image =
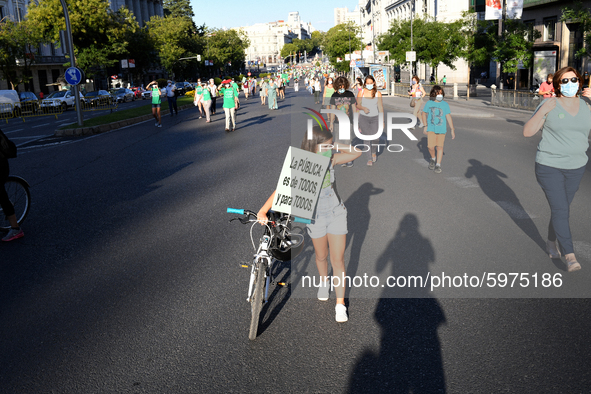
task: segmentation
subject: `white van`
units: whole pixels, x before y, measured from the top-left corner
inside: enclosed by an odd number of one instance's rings
[[[18,106],[18,110],[16,110],[15,115],[20,112],[20,100],[17,91],[13,90],[0,90],[0,114],[9,113],[14,111]]]

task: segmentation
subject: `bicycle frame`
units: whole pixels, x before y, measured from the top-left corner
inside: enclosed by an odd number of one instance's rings
[[[261,268],[260,264],[262,261],[266,261],[268,269],[265,273],[265,294],[264,298],[265,304],[268,300],[268,290],[270,278],[270,274],[271,270],[274,260],[269,254],[268,250],[271,242],[271,236],[268,234],[264,234],[261,239],[259,247],[256,254],[254,255],[252,264],[247,297],[247,302],[250,302],[251,297],[252,297],[254,281],[255,281],[257,270]]]

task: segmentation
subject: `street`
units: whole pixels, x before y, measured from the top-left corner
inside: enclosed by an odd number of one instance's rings
[[[563,262],[549,259],[544,249],[550,210],[533,171],[538,137],[524,138],[521,129],[532,113],[490,107],[482,100],[450,102],[457,138],[446,137],[441,175],[429,170],[423,130],[415,129],[416,142],[395,131],[392,143],[404,146],[402,152],[382,152],[371,168],[363,154],[352,168],[336,167],[337,188],[348,210],[346,264],[348,276],[377,276],[383,284],[388,276],[437,275],[488,277],[484,273],[528,275],[529,281],[482,287],[467,285],[420,289],[361,286],[347,289],[348,323],[335,323],[333,291],[328,302],[317,301],[316,289],[303,287],[302,276],[317,274],[311,238],[307,237],[305,250],[294,262],[281,264],[276,279],[288,282],[289,287],[274,287],[263,310],[257,340],[247,340],[251,306],[245,301],[249,271],[243,267],[253,255],[248,226],[232,221],[226,207],[258,210],[275,188],[288,145],[298,146],[306,130],[302,103],[319,110],[301,84],[299,93],[289,87],[276,112],[260,105],[259,95],[246,101],[241,94],[235,133],[225,133],[221,100],[210,124],[193,108],[162,118],[162,129],[150,121],[88,138],[68,139],[69,143],[23,147],[18,158],[10,161],[11,174],[22,176],[31,184],[32,209],[23,226],[25,238],[0,245],[0,393],[199,393],[220,392],[357,393],[587,393],[591,384],[590,304],[591,256],[591,164],[571,205],[570,224],[581,271],[568,273]],[[56,123],[75,122],[75,110],[60,118],[14,119],[1,128],[20,145],[53,133]],[[407,98],[386,98],[386,111],[411,112]],[[561,281],[541,282],[544,274]]]

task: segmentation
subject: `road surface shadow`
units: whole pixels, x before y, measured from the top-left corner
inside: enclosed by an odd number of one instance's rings
[[[374,316],[381,328],[381,340],[379,354],[367,349],[359,356],[349,382],[349,393],[445,393],[446,391],[440,343],[437,332],[438,327],[445,323],[445,316],[437,300],[430,297],[427,288],[393,288],[385,287],[375,310]],[[378,260],[378,273],[389,267],[391,276],[421,275],[424,279],[429,271],[429,264],[434,262],[435,254],[429,240],[420,234],[418,218],[413,214],[405,214],[394,237]],[[414,298],[401,298],[407,295]]]
[[[380,194],[385,190],[374,187],[372,183],[366,182],[359,187],[345,202],[345,207],[347,207],[347,221],[348,231],[346,248],[350,248],[350,257],[348,263],[346,261],[346,274],[351,277],[356,275],[359,265],[362,247],[363,247],[371,219],[371,214],[369,208],[370,198],[375,195]],[[346,298],[349,298],[350,288],[346,288]]]
[[[501,178],[508,178],[507,175],[475,159],[471,159],[467,161],[472,165],[466,169],[465,178],[470,178],[475,177],[481,189],[487,197],[505,211],[518,227],[543,250],[545,251],[545,241],[530,216],[523,207],[519,199],[514,192]]]

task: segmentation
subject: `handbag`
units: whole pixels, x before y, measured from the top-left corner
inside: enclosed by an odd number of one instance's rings
[[[414,107],[413,108],[416,106],[416,102],[414,98],[412,97],[411,96],[410,107]]]

